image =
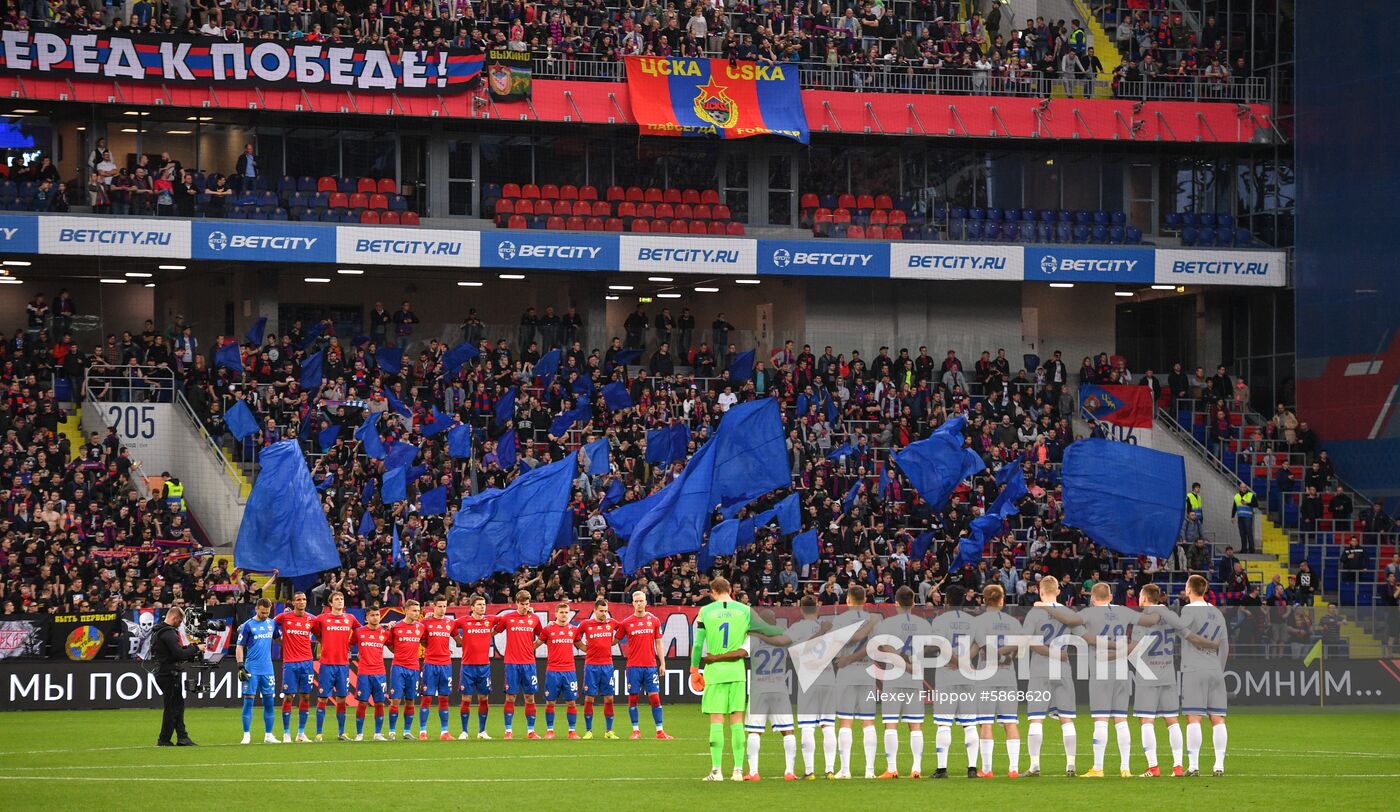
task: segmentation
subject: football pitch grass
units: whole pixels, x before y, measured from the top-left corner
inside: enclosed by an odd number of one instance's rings
[[[1400,791],[1400,712],[1393,708],[1346,711],[1290,709],[1232,714],[1226,778],[1211,778],[1210,732],[1206,730],[1200,779],[1118,779],[1116,743],[1110,742],[1105,780],[1066,778],[1058,722],[1046,722],[1041,779],[1004,779],[1006,754],[998,731],[995,780],[967,780],[961,732],[955,728],[949,781],[863,780],[860,734],[855,735],[856,780],[783,781],[781,744],[775,733],[764,734],[760,783],[705,783],[698,780],[708,771],[707,724],[694,705],[667,708],[667,726],[675,741],[652,739],[650,719],[643,718],[643,740],[631,742],[625,708],[617,721],[618,741],[601,739],[602,716],[593,741],[524,741],[522,714],[516,720],[519,739],[502,742],[500,708],[492,708],[492,741],[334,742],[334,716],[326,718],[331,741],[315,744],[261,745],[261,711],[255,709],[254,744],[242,747],[238,709],[190,709],[186,722],[199,748],[154,748],[160,711],[144,710],[14,712],[0,715],[0,809],[183,809],[240,807],[325,809],[460,808],[472,807],[557,810],[706,809],[715,804],[841,808],[894,804],[960,804],[962,808],[1026,808],[1071,802],[1123,808],[1328,809],[1395,809]],[[1081,772],[1091,767],[1091,721],[1079,718],[1077,766]],[[925,777],[935,764],[932,725],[926,725]],[[1146,769],[1133,721],[1133,772]],[[900,772],[909,770],[908,733],[901,732]],[[1159,754],[1170,764],[1166,733],[1158,723]],[[435,711],[430,720],[430,736],[438,735]],[[726,735],[725,776],[731,771]]]

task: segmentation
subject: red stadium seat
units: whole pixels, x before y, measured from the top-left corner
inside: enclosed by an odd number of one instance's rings
[[[369,200],[368,207],[377,210],[383,210],[388,209],[388,200],[386,195],[376,193],[369,196]]]
[[[380,213],[380,223],[386,225],[399,225],[401,221],[399,213],[394,211],[384,211]]]
[[[635,218],[631,224],[631,231],[639,233],[648,233],[650,230],[649,224],[647,220],[640,218]]]
[[[591,216],[608,218],[612,214],[611,204],[606,201],[593,201],[591,204]]]
[[[675,217],[682,219],[689,220],[695,217],[693,207],[689,204],[681,203],[675,205]]]
[[[726,235],[726,225],[723,221],[713,220],[708,225],[708,231],[709,235],[722,236]]]
[[[865,230],[861,225],[852,224],[847,227],[847,237],[853,239],[865,239]]]
[[[701,198],[700,202],[711,205],[716,205],[720,203],[720,199],[717,191],[713,189],[705,189],[701,191]]]
[[[519,185],[514,183],[506,183],[502,185],[501,192],[501,196],[504,198],[519,198],[521,195],[521,191]]]
[[[369,195],[377,192],[377,183],[375,179],[367,177],[362,177],[357,180],[356,187],[356,192]]]
[[[632,202],[639,203],[646,201],[645,193],[640,187],[632,186],[626,189],[626,194],[625,199]]]
[[[644,198],[645,202],[656,204],[664,202],[664,194],[658,187],[648,187],[644,193]]]
[[[873,209],[870,214],[870,221],[871,225],[876,225],[883,226],[888,224],[888,211],[881,209]]]
[[[528,221],[524,216],[517,214],[509,218],[508,223],[508,228],[512,229],[523,230],[528,228]]]
[[[653,204],[647,203],[642,203],[636,206],[636,216],[651,219],[656,219],[655,207]]]
[[[570,207],[570,214],[574,216],[587,218],[586,217],[592,216],[591,204],[587,201],[578,200],[573,202]]]
[[[619,232],[623,231],[623,223],[622,219],[615,217],[606,219],[605,224],[605,230],[611,232]]]
[[[377,184],[376,191],[381,194],[389,195],[396,194],[398,190],[397,184],[394,178],[381,178]]]
[[[850,210],[843,207],[844,208],[839,208],[833,212],[833,222],[836,224],[849,224],[852,218]]]
[[[496,201],[495,208],[495,213],[498,217],[501,215],[508,215],[514,213],[514,206],[516,201],[510,198],[502,198]]]
[[[699,192],[694,189],[684,189],[682,192],[682,202],[693,206],[698,204],[701,202]]]
[[[608,201],[614,202],[618,202],[629,199],[626,190],[619,186],[609,186],[605,196]],[[583,187],[586,189],[592,187]],[[580,196],[582,198],[582,189]]]
[[[348,204],[350,208],[355,208],[359,209],[368,208],[369,204],[369,200],[367,195],[359,192],[350,195]]]
[[[566,229],[572,231],[581,231],[586,229],[586,221],[581,217],[575,216],[570,216],[566,222]]]
[[[673,205],[681,203],[683,200],[680,189],[668,188],[663,191],[663,201]]]
[[[903,238],[902,229],[896,225],[890,225],[885,228],[885,239],[890,240],[902,240]]]
[[[522,198],[516,201],[515,208],[516,214],[530,216],[535,213],[534,206],[534,201],[529,199]]]
[[[800,199],[800,209],[807,210],[814,210],[818,208],[820,204],[819,197],[814,193],[804,193]]]
[[[672,220],[668,231],[672,234],[689,234],[688,222],[681,220]]]
[[[689,222],[689,233],[693,235],[705,235],[708,233],[707,224],[703,221],[695,220]]]
[[[743,236],[745,233],[745,228],[742,223],[735,221],[727,224],[726,233],[730,236]]]
[[[586,220],[585,227],[587,231],[601,231],[605,230],[604,220],[599,217],[591,217]]]
[[[538,185],[532,184],[524,184],[521,188],[521,197],[525,198],[536,199],[540,197]]]
[[[560,185],[558,194],[559,199],[572,201],[578,199],[579,195],[578,188],[570,184]]]
[[[865,194],[857,196],[856,209],[870,210],[875,208],[873,195]]]
[[[329,195],[328,202],[329,208],[338,209],[349,207],[348,197],[345,193],[337,192],[333,192]]]
[[[323,176],[318,179],[317,184],[316,191],[321,192],[334,193],[338,191],[338,186],[336,178],[328,176]]]
[[[903,210],[897,209],[891,209],[888,214],[888,221],[891,226],[902,226],[907,224],[907,215]]]
[[[420,218],[418,213],[413,211],[406,211],[400,214],[400,217],[402,225],[409,226],[418,226],[420,223]]]
[[[838,208],[852,209],[857,208],[855,196],[850,194],[841,194],[838,199]]]
[[[893,202],[891,197],[887,194],[879,194],[874,199],[874,208],[888,210],[893,208]]]
[[[661,219],[674,219],[676,216],[673,205],[666,203],[661,203],[655,207],[655,217]]]
[[[378,211],[370,210],[366,210],[360,213],[360,224],[380,224],[380,217]]]
[[[565,218],[556,215],[549,217],[546,224],[546,228],[550,230],[565,230]]]
[[[729,206],[722,204],[717,204],[713,206],[713,215],[714,219],[727,221],[732,219],[732,215]]]
[[[714,219],[712,208],[709,204],[698,204],[693,207],[693,214],[696,219],[709,220]]]
[[[652,233],[668,233],[670,229],[670,226],[667,221],[657,219],[653,219],[650,224]]]
[[[560,198],[558,186],[549,182],[540,186],[540,198],[544,199],[553,200]]]
[[[813,219],[814,224],[829,224],[833,222],[833,216],[830,210],[822,208],[819,208],[814,212]]]
[[[637,216],[637,206],[633,203],[625,201],[618,203],[617,215],[620,217],[633,217]]]
[[[885,238],[884,227],[881,225],[871,224],[866,230],[866,239],[873,239],[882,240]]]
[[[557,210],[568,211],[568,203],[561,201],[554,201],[543,198],[533,202],[534,214],[548,216],[555,214]]]
[[[586,185],[581,187],[580,186],[578,198],[582,200],[592,201],[598,199],[598,192],[596,187],[591,185]]]

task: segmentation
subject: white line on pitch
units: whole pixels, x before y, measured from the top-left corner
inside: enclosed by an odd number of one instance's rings
[[[513,760],[575,758],[617,758],[621,753],[563,753],[557,754],[509,755],[460,755],[446,754],[429,757],[395,757],[394,762],[398,763],[483,760],[499,760],[504,757]],[[240,767],[294,765],[315,765],[320,764],[333,765],[366,763],[365,759],[322,759],[236,762],[228,761],[208,763],[179,763],[178,767],[227,767],[233,765]],[[111,769],[128,770],[151,769],[169,769],[172,765],[169,761],[156,764],[123,765],[82,765],[81,769]],[[12,766],[6,769],[29,771],[57,771],[80,768],[76,765]],[[704,752],[683,754],[654,752],[629,754],[625,758],[682,756],[691,757],[701,757],[709,754]]]

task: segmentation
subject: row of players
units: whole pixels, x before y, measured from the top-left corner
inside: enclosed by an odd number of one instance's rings
[[[602,699],[606,738],[613,739],[615,680],[612,653],[614,643],[625,644],[627,688],[633,740],[641,737],[638,704],[644,694],[651,707],[657,739],[672,739],[664,730],[659,675],[663,660],[660,620],[648,611],[644,592],[633,594],[633,615],[621,620],[610,618],[607,601],[597,600],[593,615],[576,625],[569,623],[569,605],[558,604],[553,622],[543,625],[532,609],[530,592],[522,590],[515,597],[515,612],[488,618],[484,597],[473,597],[467,616],[448,617],[446,598],[438,598],[425,618],[417,601],[405,602],[402,620],[383,625],[379,606],[368,607],[364,623],[344,611],[344,596],[337,591],[329,597],[330,610],[318,616],[307,613],[305,593],[294,594],[290,610],[271,618],[271,602],[263,598],[238,632],[236,652],[243,689],[243,744],[250,742],[254,698],[262,695],[266,743],[279,743],[274,732],[273,640],[280,638],[283,652],[282,742],[293,742],[291,724],[293,704],[298,706],[297,742],[309,742],[306,727],[312,698],[317,700],[315,741],[321,741],[328,704],[334,701],[339,740],[347,741],[346,716],[352,646],[357,656],[356,742],[363,740],[367,707],[374,707],[374,741],[395,739],[401,706],[404,721],[403,740],[427,740],[430,700],[436,697],[441,740],[449,740],[449,703],[453,692],[452,641],[461,647],[461,740],[470,739],[470,712],[476,706],[478,739],[491,739],[486,732],[491,684],[490,660],[493,636],[505,632],[505,739],[513,738],[513,719],[517,701],[524,705],[528,739],[536,739],[537,642],[547,645],[546,738],[554,738],[556,702],[567,702],[568,739],[592,739],[595,700]],[[578,688],[575,651],[584,652],[584,736],[576,733]],[[319,675],[312,642],[320,643]],[[390,648],[392,663],[386,672],[384,648]],[[389,720],[387,737],[383,729],[386,701]]]
[[[1130,703],[1140,723],[1141,746],[1149,768],[1141,777],[1160,777],[1155,719],[1166,720],[1174,776],[1198,776],[1203,716],[1211,719],[1215,776],[1223,775],[1227,741],[1224,664],[1229,651],[1225,620],[1219,610],[1205,601],[1206,580],[1192,575],[1180,616],[1164,606],[1161,588],[1149,584],[1141,590],[1139,610],[1113,605],[1108,585],[1098,584],[1091,592],[1091,606],[1075,611],[1057,603],[1060,583],[1051,576],[1039,581],[1041,599],[1022,621],[1004,611],[1004,592],[998,584],[983,589],[983,611],[975,614],[956,606],[931,620],[913,615],[914,592],[904,587],[896,592],[897,612],[889,618],[864,611],[865,591],[857,585],[847,592],[847,610],[833,623],[819,619],[816,601],[805,599],[799,604],[804,618],[779,637],[753,633],[750,700],[744,718],[748,772],[742,773],[739,738],[734,741],[734,780],[757,780],[760,734],[770,727],[784,738],[785,779],[797,781],[790,676],[805,663],[833,661],[796,699],[806,780],[816,778],[816,729],[821,729],[826,777],[851,778],[854,722],[862,727],[865,778],[876,778],[876,707],[884,724],[885,779],[898,777],[899,725],[907,726],[912,759],[911,777],[921,777],[926,691],[913,666],[922,656],[912,651],[920,639],[951,641],[948,661],[935,670],[933,717],[936,728],[936,769],[931,778],[946,778],[954,723],[963,727],[969,778],[993,778],[994,726],[1003,726],[1009,778],[1019,778],[1021,741],[1015,660],[1026,637],[1030,637],[1030,678],[1025,698],[1030,777],[1040,776],[1043,723],[1048,716],[1060,721],[1068,776],[1076,776],[1076,688],[1069,668],[1051,665],[1070,661],[1066,637],[1075,636],[1102,651],[1103,662],[1127,660],[1135,666],[1130,676],[1125,664],[1096,671],[1088,681],[1090,715],[1093,720],[1093,766],[1082,777],[1103,778],[1111,721],[1115,729],[1121,776],[1131,777]],[[836,628],[860,625],[833,657],[814,650]],[[876,682],[875,674],[899,660],[905,667],[902,674]],[[706,780],[722,780],[719,755],[712,746],[712,771]],[[965,657],[978,679],[968,678],[958,658]],[[1184,740],[1178,716],[1188,716]]]

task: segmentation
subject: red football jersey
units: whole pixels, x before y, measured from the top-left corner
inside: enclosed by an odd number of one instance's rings
[[[411,624],[399,622],[390,631],[390,639],[393,655],[393,664],[399,666],[416,670],[420,667],[420,650],[424,636],[424,629],[421,622],[415,622]]]
[[[317,617],[313,623],[312,630],[321,644],[321,655],[320,660],[323,665],[348,665],[351,637],[354,631],[360,627],[358,619],[347,613],[337,615],[328,612]]]
[[[568,624],[562,625],[552,622],[543,627],[543,636],[547,649],[547,671],[564,671],[571,672],[576,670],[575,647],[574,642],[577,638],[578,627]]]
[[[506,631],[506,644],[504,658],[505,664],[536,664],[536,641],[542,630],[542,625],[538,617],[533,613],[521,614],[516,610],[494,618],[493,628],[495,632]]]
[[[313,626],[317,617],[306,612],[299,616],[289,611],[278,615],[273,619],[281,631],[283,662],[305,662],[313,660],[312,648]]]
[[[585,665],[612,665],[612,651],[618,622],[611,618],[601,621],[593,617],[589,617],[578,624],[576,632],[576,639],[582,639],[585,643]]]
[[[451,665],[451,637],[453,618],[449,616],[440,619],[430,616],[419,622],[424,626],[425,634],[424,649],[424,663],[432,665]]]
[[[454,619],[450,631],[454,637],[460,636],[459,642],[462,648],[462,665],[489,665],[494,629],[493,618],[485,617],[479,620],[469,615]]]
[[[390,635],[389,630],[381,626],[372,629],[366,626],[361,626],[352,633],[352,642],[356,645],[359,655],[357,673],[361,675],[385,675],[383,652]]]
[[[615,637],[620,642],[626,640],[626,667],[657,667],[655,651],[656,642],[661,632],[661,623],[656,616],[647,613],[640,617],[633,615],[619,621]]]

